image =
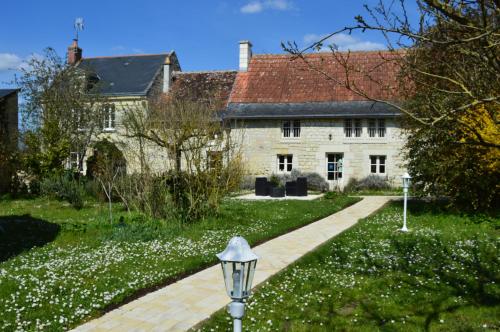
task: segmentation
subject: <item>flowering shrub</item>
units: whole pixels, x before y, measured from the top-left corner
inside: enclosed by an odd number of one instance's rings
[[[382,211],[348,230],[261,286],[249,299],[243,326],[250,331],[290,331],[379,330],[418,331],[432,329],[445,331],[462,330],[500,329],[498,321],[500,298],[500,264],[499,259],[500,239],[493,223],[473,224],[470,217],[458,216],[443,212],[420,211],[409,217],[410,233],[399,233],[402,218],[400,205],[393,204]],[[222,310],[199,329],[203,331],[232,331],[230,316]]]

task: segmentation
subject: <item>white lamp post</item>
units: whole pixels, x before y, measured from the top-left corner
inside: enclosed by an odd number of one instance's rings
[[[252,283],[258,257],[252,252],[248,243],[242,236],[236,236],[230,240],[225,250],[217,255],[221,262],[222,269],[227,293],[233,300],[229,307],[229,312],[234,320],[233,326],[235,332],[240,332],[242,328],[242,318],[244,315],[244,305],[243,300],[250,295]]]
[[[407,202],[408,190],[410,182],[411,177],[407,172],[402,176],[403,186],[404,200],[403,225],[401,231],[405,232],[409,232],[406,224],[407,218]]]

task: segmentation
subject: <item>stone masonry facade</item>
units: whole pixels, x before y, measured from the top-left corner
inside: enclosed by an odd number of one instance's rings
[[[345,186],[351,178],[361,179],[371,174],[371,156],[385,156],[385,168],[384,173],[379,173],[377,168],[376,175],[384,177],[393,185],[398,186],[400,175],[404,172],[404,168],[401,149],[404,143],[404,137],[396,119],[385,119],[386,125],[386,133],[384,138],[368,137],[367,126],[368,119],[362,119],[363,124],[361,137],[345,137],[344,128],[344,119],[312,120],[301,120],[300,137],[283,137],[282,124],[284,120],[261,120],[253,120],[235,124],[232,131],[242,138],[242,149],[244,161],[249,173],[256,176],[269,176],[273,174],[287,173],[287,171],[280,171],[278,155],[292,155],[292,168],[305,172],[315,172],[327,179],[328,154],[340,154],[342,158],[342,178],[336,181],[332,180],[328,181],[332,189],[337,186],[341,188]]]

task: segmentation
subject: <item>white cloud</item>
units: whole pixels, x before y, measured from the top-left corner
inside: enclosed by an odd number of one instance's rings
[[[247,4],[240,9],[241,12],[247,14],[251,14],[261,12],[263,9],[262,3],[259,1],[255,1]]]
[[[0,72],[2,72],[10,70],[18,70],[23,62],[22,58],[12,53],[0,53]]]
[[[265,6],[272,9],[281,10],[288,10],[293,8],[292,4],[290,1],[284,0],[268,0],[264,2]]]
[[[329,50],[328,46],[333,44],[339,51],[348,51],[346,50],[357,51],[380,50],[386,49],[386,46],[383,44],[375,42],[363,40],[357,37],[347,34],[343,33],[339,33],[329,38],[323,42],[323,46],[321,49],[322,51]],[[306,34],[303,39],[304,44],[308,46],[313,43],[318,41],[327,35],[310,34]]]
[[[268,9],[284,11],[289,10],[294,8],[292,2],[288,0],[254,0],[247,3],[247,4],[240,8],[240,11],[245,14],[253,14],[261,12]]]

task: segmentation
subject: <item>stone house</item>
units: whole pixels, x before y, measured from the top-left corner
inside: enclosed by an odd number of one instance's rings
[[[264,54],[252,55],[250,42],[244,40],[240,45],[240,66],[227,107],[226,119],[233,121],[232,132],[244,131],[242,149],[247,168],[251,174],[265,176],[288,173],[295,169],[305,172],[315,172],[327,179],[331,188],[345,186],[351,178],[361,179],[371,174],[382,176],[395,185],[399,185],[399,177],[404,172],[401,150],[405,141],[400,125],[400,114],[396,109],[379,102],[373,102],[325,78],[324,73],[336,77],[343,76],[343,69],[331,53],[305,54],[306,63],[302,59],[284,54]],[[357,68],[361,68],[395,87],[396,83],[395,69],[381,64],[380,52],[351,52],[349,61]],[[390,93],[376,82],[360,75],[352,80],[373,98],[386,101],[391,98]],[[316,69],[311,71],[311,65]]]
[[[0,89],[0,167],[0,194],[8,191],[13,170],[8,164],[6,159],[7,153],[12,151],[18,148],[18,89]]]
[[[326,79],[321,72],[339,76],[343,69],[329,53],[305,54],[305,59],[320,70],[311,70],[301,59],[285,54],[252,54],[250,42],[243,40],[240,44],[239,71],[225,71],[182,72],[175,52],[161,54],[82,58],[82,51],[75,42],[68,48],[68,62],[91,71],[104,85],[102,92],[109,102],[102,133],[95,139],[107,139],[120,144],[126,141],[121,120],[124,113],[133,108],[147,110],[149,98],[160,92],[201,99],[216,98],[222,106],[223,118],[229,125],[231,134],[241,139],[241,149],[248,174],[255,176],[269,176],[274,173],[290,173],[294,168],[303,172],[316,172],[328,180],[331,188],[343,188],[351,178],[360,179],[374,173],[399,186],[399,177],[404,171],[401,152],[404,142],[404,138],[399,121],[401,113],[383,103],[370,101]],[[391,85],[396,86],[396,74],[394,68],[380,65],[379,52],[354,52],[350,55],[351,63],[370,72]],[[353,80],[373,97],[380,100],[389,100],[392,96],[376,82],[360,76]],[[152,146],[148,146],[147,161],[153,170],[161,172],[171,165],[165,154]],[[130,142],[122,146],[129,173],[140,171],[136,150]]]
[[[82,57],[83,52],[76,39],[68,48],[68,63],[84,70],[89,78],[100,84],[100,95],[106,99],[103,124],[99,134],[95,137],[94,141],[106,140],[114,143],[124,156],[128,173],[140,172],[141,166],[139,148],[134,140],[126,137],[126,131],[123,121],[126,112],[134,111],[147,112],[151,98],[167,93],[191,98],[216,99],[223,109],[226,105],[237,71],[183,72],[174,51],[158,54],[127,55],[94,57]],[[146,162],[151,170],[155,172],[161,172],[171,167],[171,161],[167,158],[166,153],[152,144],[148,144],[144,149]],[[68,167],[75,169],[77,165],[83,165],[81,172],[86,173],[86,162],[79,163],[79,153],[71,153],[68,163]],[[86,159],[93,154],[92,148],[86,154]]]

